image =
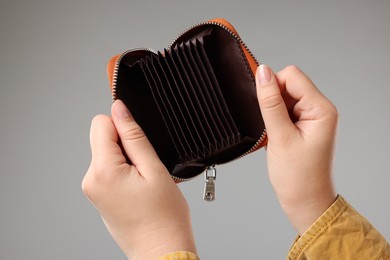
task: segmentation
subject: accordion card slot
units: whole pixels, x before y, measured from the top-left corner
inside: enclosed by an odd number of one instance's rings
[[[198,157],[196,151],[196,147],[189,133],[190,129],[186,128],[186,120],[183,115],[179,112],[180,108],[176,102],[177,100],[173,95],[164,74],[161,69],[159,62],[156,58],[152,57],[153,65],[149,64],[150,71],[154,72],[155,74],[152,73],[156,80],[156,84],[150,86],[154,97],[157,103],[163,104],[162,111],[164,108],[165,112],[161,115],[166,118],[165,121],[169,123],[165,126],[169,129],[167,130],[176,133],[171,135],[173,143],[179,148],[180,160],[183,162],[192,160]]]
[[[210,119],[213,123],[212,126],[214,130],[219,134],[219,142],[222,147],[226,145],[225,142],[227,137],[231,134],[222,122],[221,118],[219,113],[217,113],[217,109],[212,99],[211,98],[209,90],[206,85],[205,81],[202,74],[200,73],[200,69],[193,56],[188,42],[180,46],[183,50],[183,52],[187,54],[187,59],[192,69],[192,75],[194,78],[196,89],[198,93],[206,103],[205,109],[206,109],[210,117]]]
[[[188,121],[190,121],[193,128],[193,133],[197,138],[202,147],[207,147],[210,142],[206,132],[202,123],[198,112],[197,111],[196,104],[194,104],[196,100],[193,101],[185,85],[183,78],[178,68],[173,59],[171,54],[165,49],[164,54],[165,60],[171,73],[173,81],[176,83],[177,92],[184,106],[188,116]]]
[[[215,151],[215,145],[211,147],[206,143],[194,138],[194,128],[189,128],[189,123],[192,123],[191,115],[186,115],[182,112],[187,110],[184,101],[179,98],[178,95],[177,89],[175,90],[176,85],[169,80],[170,75],[169,68],[166,67],[166,62],[160,53],[158,58],[153,55],[142,60],[145,76],[157,105],[160,107],[161,116],[163,117],[171,136],[173,142],[180,156],[180,160],[182,163],[195,160],[200,159]]]
[[[184,77],[187,81],[185,87],[189,90],[190,98],[196,100],[195,104],[197,105],[197,110],[199,114],[202,126],[203,125],[206,132],[206,136],[210,139],[210,147],[213,151],[216,147],[220,139],[220,135],[219,131],[215,131],[215,127],[213,127],[214,122],[212,122],[210,112],[209,105],[202,94],[199,90],[199,86],[193,71],[186,55],[183,49],[178,46],[173,48],[172,52],[176,52],[179,61],[182,65],[181,72],[183,73]]]
[[[132,63],[126,64],[127,59],[123,59],[122,65],[117,76],[117,84],[124,87],[117,88],[116,93],[116,97],[122,100],[128,108],[138,124],[141,126],[149,140],[153,145],[157,153],[170,172],[173,172],[174,168],[181,160],[179,152],[179,147],[175,147],[173,128],[169,129],[165,127],[166,123],[164,118],[160,116],[161,112],[153,97],[148,83],[141,67],[142,62]],[[150,76],[148,78],[152,80]]]
[[[182,110],[186,108],[182,106],[182,102],[178,102],[177,94],[173,90],[173,86],[168,80],[167,75],[162,66],[162,64],[165,61],[156,57],[151,57],[154,62],[155,66],[154,67],[161,84],[161,91],[163,94],[163,98],[165,98],[165,102],[169,105],[170,111],[170,115],[174,120],[177,124],[177,130],[179,134],[181,141],[186,147],[186,160],[190,160],[199,157],[197,144],[192,137],[192,133],[188,125],[188,120],[183,114]]]
[[[155,70],[154,66],[152,66],[152,61],[148,56],[146,59],[141,61],[141,68],[143,71],[146,79],[148,83],[154,99],[164,120],[166,126],[169,132],[176,149],[180,157],[180,160],[188,160],[188,153],[190,149],[189,146],[183,143],[183,134],[180,130],[180,126],[176,117],[172,111],[173,110],[166,97],[166,94],[162,86],[162,84]]]
[[[198,44],[190,42],[190,45],[194,48],[191,48],[194,60],[197,64],[199,69],[198,72],[204,80],[203,86],[205,87],[209,102],[213,104],[213,112],[216,116],[216,122],[220,124],[220,128],[225,132],[223,142],[226,142],[225,146],[235,142],[239,140],[239,134],[236,126],[234,123],[229,111],[227,107],[219,85],[215,78],[213,70],[209,63],[207,56],[200,54],[197,48],[196,48]],[[199,56],[202,55],[202,57]]]
[[[197,63],[203,78],[205,82],[205,86],[207,87],[211,97],[212,101],[211,101],[215,106],[217,110],[217,114],[219,115],[223,125],[226,127],[228,133],[232,133],[233,137],[238,134],[237,128],[232,118],[223,96],[218,82],[215,77],[214,73],[207,56],[204,51],[202,44],[196,39],[195,43],[191,42],[194,57]]]
[[[165,79],[165,90],[170,93],[169,98],[175,106],[173,113],[176,113],[178,117],[182,127],[181,129],[184,133],[184,137],[187,137],[187,141],[191,147],[190,152],[192,159],[201,157],[205,155],[205,146],[204,142],[200,139],[199,134],[194,129],[196,126],[187,106],[183,98],[179,87],[166,60],[161,53],[158,53],[158,63],[159,63],[162,75],[161,77]]]
[[[191,57],[187,54],[185,49],[184,44],[181,44],[177,50],[181,56],[191,82],[191,86],[193,87],[193,93],[197,96],[201,103],[201,107],[206,119],[210,126],[210,129],[214,136],[216,141],[215,148],[219,150],[223,142],[223,136],[221,132],[216,123],[216,115],[213,114],[212,111],[213,104],[206,99],[205,94],[201,87],[197,78],[194,72],[195,68],[191,62]]]
[[[223,132],[223,136],[227,136],[231,134],[232,130],[227,121],[226,120],[224,111],[221,109],[219,97],[215,95],[212,84],[205,68],[202,60],[199,55],[198,51],[195,44],[190,41],[186,43],[186,49],[190,58],[191,62],[194,64],[196,77],[199,79],[201,87],[204,89],[205,96],[208,103],[212,104],[211,108],[214,115],[216,115],[216,119],[218,126]],[[212,73],[212,70],[209,72]]]
[[[208,144],[210,147],[210,149],[214,149],[217,142],[215,135],[213,132],[208,119],[202,106],[205,103],[201,101],[197,95],[190,77],[187,71],[187,67],[185,61],[183,61],[183,57],[179,54],[180,52],[179,48],[174,48],[171,53],[174,61],[177,65],[178,71],[183,81],[183,86],[187,91],[188,97],[187,95],[188,100],[193,100],[193,104],[195,109],[195,113],[197,114],[197,119],[199,119],[199,124],[202,128],[204,130],[203,135],[204,140],[208,140]]]

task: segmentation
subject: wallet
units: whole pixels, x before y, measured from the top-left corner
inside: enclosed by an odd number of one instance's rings
[[[157,52],[147,48],[137,48],[126,51],[112,58],[107,66],[113,99],[121,99],[143,130],[176,183],[188,180],[206,171],[205,200],[214,200],[214,181],[216,177],[215,166],[236,160],[266,145],[266,132],[257,99],[255,83],[255,72],[259,64],[231,24],[223,19],[214,19],[194,25],[177,37],[169,47]]]

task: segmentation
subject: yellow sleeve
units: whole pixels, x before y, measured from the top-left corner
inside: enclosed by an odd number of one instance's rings
[[[179,251],[177,252],[173,252],[163,256],[159,257],[158,260],[199,260],[198,256],[195,254],[191,252],[183,251]]]
[[[388,243],[382,235],[362,216],[346,202],[344,198],[339,195],[336,200],[317,220],[302,236],[297,238],[289,252],[287,259],[294,260],[317,259],[365,259],[390,260],[390,247]]]

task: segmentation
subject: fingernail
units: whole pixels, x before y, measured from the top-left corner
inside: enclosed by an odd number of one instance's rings
[[[271,76],[270,69],[267,65],[263,64],[261,64],[258,68],[256,74],[257,72],[257,76],[258,84],[260,85],[262,84],[267,83],[271,80]]]
[[[126,119],[131,117],[131,115],[129,111],[125,105],[121,100],[117,100],[113,103],[112,112],[117,118],[122,119]]]

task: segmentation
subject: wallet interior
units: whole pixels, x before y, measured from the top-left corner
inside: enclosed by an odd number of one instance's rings
[[[131,112],[137,122],[142,128],[162,161],[173,176],[185,179],[193,177],[205,170],[210,165],[226,163],[247,153],[261,137],[264,131],[264,126],[257,100],[254,76],[246,59],[238,39],[226,30],[218,26],[206,25],[189,31],[176,40],[174,45],[169,48],[157,53],[144,49],[133,50],[123,56],[120,62],[117,77],[116,98],[121,99]]]

